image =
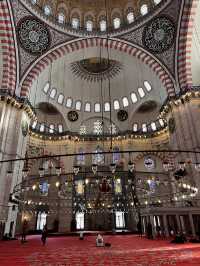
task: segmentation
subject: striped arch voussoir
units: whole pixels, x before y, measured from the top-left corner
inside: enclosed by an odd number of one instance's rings
[[[145,64],[149,66],[156,74],[162,82],[166,89],[169,96],[174,96],[174,85],[172,80],[169,75],[159,63],[155,59],[145,52],[140,49],[119,41],[113,40],[109,40],[98,38],[93,38],[89,39],[85,39],[76,41],[66,44],[56,49],[40,60],[30,71],[24,80],[22,84],[21,91],[21,97],[27,97],[32,84],[34,80],[36,80],[40,73],[52,62],[57,59],[61,57],[66,55],[66,54],[74,52],[84,48],[101,46],[103,47],[107,47],[121,51],[129,55],[137,58]]]
[[[192,42],[192,38],[195,20],[195,17],[199,0],[185,0],[185,4],[184,7],[183,12],[180,29],[179,43],[178,56],[178,74],[180,87],[183,89],[187,87],[191,87],[193,85],[192,82],[192,68],[191,64]]]
[[[13,32],[12,25],[11,17],[8,5],[6,0],[2,0],[4,1],[0,1],[0,39],[3,57],[3,73],[1,89],[4,89],[9,90],[13,92],[15,91],[16,83],[16,70],[17,66],[16,61],[16,54],[14,36]]]

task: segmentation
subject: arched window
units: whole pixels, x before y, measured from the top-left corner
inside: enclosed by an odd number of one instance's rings
[[[142,130],[145,134],[147,131],[147,126],[145,122],[143,125],[142,123]]]
[[[34,121],[32,124],[32,128],[35,129],[37,125],[37,121]]]
[[[56,95],[57,91],[54,87],[51,91],[50,96],[50,98],[54,99]]]
[[[65,15],[63,13],[59,13],[58,16],[58,21],[60,24],[64,24],[65,20]]]
[[[158,130],[157,129],[155,122],[152,122],[151,125],[152,130],[154,131]]]
[[[50,134],[54,133],[54,128],[55,128],[54,124],[50,124],[49,129],[49,133],[52,133]]]
[[[138,92],[141,98],[143,98],[145,96],[145,92],[144,92],[143,88],[138,88]]]
[[[129,12],[127,15],[127,20],[129,24],[133,23],[134,21],[134,13],[133,12]]]
[[[104,163],[104,154],[102,154],[100,153],[104,151],[98,146],[97,147],[95,151],[94,150],[95,154],[92,155],[92,163],[95,164],[100,165]]]
[[[64,95],[63,94],[59,94],[57,102],[60,104],[63,104],[64,99]]]
[[[39,185],[40,191],[42,194],[48,194],[48,185],[47,181],[44,181]]]
[[[38,212],[37,219],[37,224],[36,229],[39,230],[43,230],[44,226],[46,225],[47,215],[45,212],[40,212],[42,211]]]
[[[113,23],[114,29],[116,29],[120,28],[121,22],[120,18],[118,17],[117,17],[113,19]]]
[[[110,103],[109,102],[105,102],[104,107],[105,112],[109,112],[110,110]]]
[[[148,12],[148,8],[147,4],[143,4],[140,9],[141,15],[146,15]]]
[[[85,111],[87,112],[91,112],[91,104],[87,102],[86,104],[85,102]]]
[[[63,126],[64,125],[60,124],[58,126],[58,132],[61,133],[63,132]]]
[[[120,178],[116,178],[114,181],[114,186],[115,194],[121,194],[122,193],[122,189],[121,180]]]
[[[123,97],[122,102],[123,102],[123,106],[126,107],[130,106],[129,105],[128,98],[127,97]]]
[[[41,124],[40,125],[40,132],[44,132],[45,127],[43,123]]]
[[[125,228],[125,217],[124,212],[120,211],[115,211],[115,218],[116,228]]]
[[[119,151],[120,151],[119,147],[114,147],[113,152],[113,163],[118,163],[120,160],[121,155],[120,155]]]
[[[100,31],[102,32],[106,31],[107,26],[106,21],[107,20],[101,20],[99,24],[100,24]]]
[[[84,212],[77,212],[76,215],[76,229],[79,230],[83,230],[84,228]]]
[[[67,98],[66,102],[66,106],[67,108],[71,108],[72,106],[72,98]]]
[[[75,184],[76,193],[80,195],[84,194],[84,180],[77,180],[76,179]]]
[[[133,132],[137,132],[138,130],[138,125],[139,124],[135,123],[133,125]]]
[[[98,120],[94,122],[94,124],[93,133],[97,135],[101,135],[103,132],[103,128],[102,121]]]
[[[163,127],[164,127],[164,120],[163,119],[159,119],[160,126]]]
[[[86,30],[90,32],[93,30],[93,22],[91,20],[87,20],[89,21],[86,21]]]
[[[95,103],[94,108],[95,113],[96,112],[100,112],[101,111],[101,107],[100,103]]]
[[[80,131],[79,129],[80,135],[85,135],[87,132],[86,124],[85,126],[83,123],[80,127]]]
[[[119,110],[120,109],[120,105],[118,100],[114,100],[114,110]]]
[[[78,152],[80,154],[78,154],[76,159],[77,165],[84,165],[85,163],[85,156],[83,148],[80,148]]]
[[[44,93],[46,93],[47,94],[49,90],[50,86],[49,82],[47,82],[44,87],[43,89]]]
[[[131,93],[131,97],[132,103],[137,103],[138,100],[136,94],[135,93]]]
[[[156,5],[160,3],[162,1],[160,0],[154,0],[154,4]]]
[[[45,15],[49,16],[51,13],[51,7],[49,5],[45,5],[44,7],[44,11]]]
[[[149,82],[148,81],[144,81],[144,85],[147,91],[149,92],[153,89],[152,88]]]
[[[72,28],[77,29],[78,29],[80,24],[79,19],[74,17],[74,19],[73,17],[71,22]]]
[[[80,102],[82,101],[76,101],[75,105],[75,109],[79,111],[81,110],[82,103]]]
[[[109,133],[113,135],[117,134],[117,129],[115,124],[113,123],[112,122],[109,126]]]

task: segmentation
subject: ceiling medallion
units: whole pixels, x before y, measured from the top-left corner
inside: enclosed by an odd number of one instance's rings
[[[102,80],[105,80],[109,78],[113,78],[120,73],[120,72],[122,68],[122,64],[118,61],[104,58],[96,57],[92,57],[94,58],[82,59],[84,60],[74,62],[70,64],[71,69],[74,75],[84,80],[91,82],[98,82]]]
[[[48,28],[41,21],[34,17],[30,16],[28,16],[19,21],[18,25],[17,26],[18,38],[22,47],[28,52],[35,55],[40,55],[47,50],[50,44],[50,34]]]
[[[117,114],[117,117],[119,121],[126,121],[128,119],[128,115],[127,111],[123,110],[119,110]]]
[[[69,121],[74,122],[78,120],[78,113],[75,111],[69,111],[67,115]]]
[[[143,45],[149,50],[154,53],[161,53],[167,50],[171,47],[174,42],[175,38],[175,26],[172,20],[165,16],[160,16],[150,21],[144,29],[143,34]]]

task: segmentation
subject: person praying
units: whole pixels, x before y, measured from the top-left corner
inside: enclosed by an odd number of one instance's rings
[[[104,242],[103,237],[99,234],[98,233],[96,240],[96,246],[99,247],[103,247],[104,246]]]

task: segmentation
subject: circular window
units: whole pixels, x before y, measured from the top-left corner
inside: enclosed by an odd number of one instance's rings
[[[156,168],[155,167],[155,162],[152,158],[148,157],[144,159],[144,166],[149,170]]]

